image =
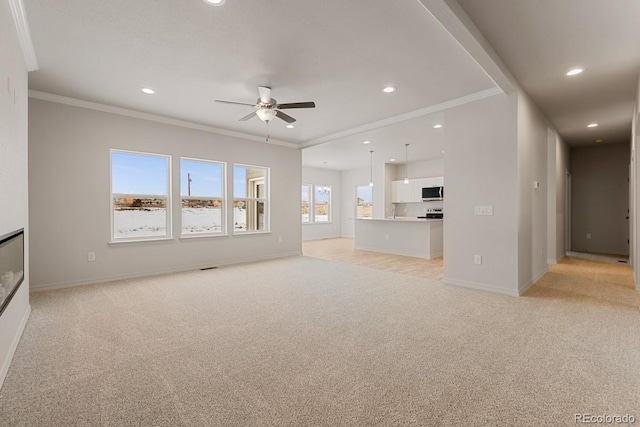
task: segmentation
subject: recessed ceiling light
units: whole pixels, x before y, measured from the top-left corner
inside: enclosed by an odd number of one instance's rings
[[[603,139],[597,139],[596,138],[595,143],[602,143],[603,141]]]
[[[575,68],[570,70],[565,74],[568,76],[574,76],[579,74],[583,72],[585,70],[581,68]]]
[[[364,144],[370,144],[370,141],[366,140],[366,141],[361,142]]]
[[[596,123],[592,123],[586,126],[590,128],[596,127],[599,125]]]
[[[395,158],[391,158],[390,160],[391,162],[395,162],[397,160]]]
[[[148,88],[144,87],[146,88],[142,88],[141,91],[147,94],[153,94],[156,92],[152,89]]]
[[[391,93],[395,91],[397,89],[393,86],[388,86],[383,89],[383,92],[387,93]]]
[[[204,2],[210,5],[217,6],[219,6],[225,3],[225,0],[204,0]]]
[[[287,128],[291,129],[294,128],[294,125],[290,124],[286,125],[286,129]]]
[[[438,129],[443,127],[443,125],[439,124],[437,124],[433,126],[434,128]]]

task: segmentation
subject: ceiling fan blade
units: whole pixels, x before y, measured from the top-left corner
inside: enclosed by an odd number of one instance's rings
[[[277,107],[279,109],[283,109],[304,108],[315,108],[315,103],[313,102],[300,102],[296,103],[292,103],[278,104]]]
[[[292,123],[296,121],[296,119],[280,111],[276,111],[276,116],[285,121],[288,123]]]
[[[239,119],[239,121],[246,121],[250,119],[255,116],[256,116],[255,111]]]
[[[260,100],[262,102],[266,104],[270,103],[271,101],[271,88],[267,87],[259,86],[258,89]]]
[[[222,103],[240,105],[251,106],[255,106],[255,104],[251,104],[245,103],[236,102],[220,100],[215,100],[215,102]]]

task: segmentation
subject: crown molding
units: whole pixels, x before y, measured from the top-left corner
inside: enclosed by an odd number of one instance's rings
[[[504,93],[498,86],[441,103],[410,112],[394,116],[367,124],[342,131],[304,142],[300,144],[300,148],[305,148],[333,141],[356,134],[376,129],[419,117],[431,114],[457,106]]]
[[[8,0],[13,17],[22,51],[28,71],[34,71],[39,69],[38,65],[27,19],[26,14],[22,0]]]
[[[249,140],[261,142],[266,142],[264,137],[227,130],[158,115],[92,102],[33,90],[29,90],[29,97],[33,98],[88,109],[140,119],[186,128]],[[285,141],[270,138],[266,143],[291,148],[300,148],[297,144]]]

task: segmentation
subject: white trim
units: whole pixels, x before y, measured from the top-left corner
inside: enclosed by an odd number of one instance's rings
[[[163,242],[172,241],[176,239],[173,237],[152,237],[147,238],[122,238],[122,240],[109,240],[107,245],[117,245],[131,243],[140,243],[159,242]]]
[[[349,129],[325,136],[304,142],[300,144],[300,148],[305,148],[335,140],[359,133],[376,129],[397,123],[452,108],[453,107],[504,93],[498,86],[458,98],[410,112],[401,114],[360,126]]]
[[[492,285],[468,281],[460,280],[455,280],[444,278],[443,281],[444,284],[458,286],[471,289],[490,292],[509,296],[518,297],[520,293],[516,290],[512,290],[499,287]]]
[[[173,179],[172,168],[172,156],[164,154],[143,152],[110,148],[109,153],[110,177],[110,208],[111,226],[110,231],[109,244],[124,242],[157,241],[162,240],[173,240],[173,224],[172,209],[173,203],[172,196],[173,190],[172,183]],[[114,206],[114,196],[145,196],[141,194],[126,194],[113,192],[113,154],[115,153],[145,157],[157,157],[165,160],[166,170],[166,185],[167,195],[148,195],[151,197],[166,198],[165,217],[165,222],[166,232],[164,236],[152,236],[116,238],[114,235],[115,231],[114,226],[115,207]]]
[[[543,270],[530,280],[518,288],[518,296],[520,296],[524,294],[528,288],[529,288],[544,276],[549,270],[550,266],[548,264]]]
[[[547,263],[550,265],[555,265],[560,263],[565,257],[565,255],[561,255],[556,259],[547,259]]]
[[[228,218],[227,211],[227,162],[197,158],[187,157],[179,157],[178,161],[179,167],[177,175],[180,182],[179,195],[180,193],[180,217],[179,238],[211,237],[213,236],[218,237],[223,235],[226,236],[228,232],[227,223]],[[184,213],[182,210],[182,200],[191,198],[215,200],[222,200],[221,215],[221,232],[185,234],[183,232],[183,221]],[[182,195],[182,174],[183,170],[182,165],[183,160],[187,162],[191,162],[202,163],[208,165],[214,164],[221,165],[222,169],[221,174],[221,190],[222,194],[220,197],[210,196],[205,197],[197,196],[186,196]]]
[[[10,347],[9,351],[0,369],[0,388],[1,388],[8,372],[9,368],[15,352],[22,336],[31,312],[31,307],[32,306],[28,305],[23,316]]]
[[[30,33],[30,30],[22,0],[9,0],[9,2],[19,41],[25,61],[26,66],[28,71],[35,71],[39,69],[32,40]]]
[[[256,257],[245,258],[215,263],[199,264],[188,266],[164,269],[154,270],[139,273],[127,274],[120,274],[109,276],[104,276],[91,279],[80,280],[68,282],[59,282],[30,287],[30,292],[37,292],[75,287],[80,286],[104,283],[114,281],[132,279],[167,274],[177,273],[197,270],[205,268],[229,266],[230,265],[249,263],[268,260],[302,255],[301,250],[293,251]]]
[[[29,90],[29,97],[42,100],[83,108],[114,114],[145,120],[212,133],[219,134],[249,140],[261,142],[265,142],[265,138],[261,136],[252,135],[213,127],[176,119],[166,117],[154,114],[141,112],[124,108],[86,101],[68,97],[33,90]],[[298,144],[270,138],[266,143],[270,144],[283,146],[291,148],[298,148]]]

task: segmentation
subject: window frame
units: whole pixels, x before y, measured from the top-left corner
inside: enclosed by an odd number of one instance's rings
[[[271,233],[270,212],[271,185],[270,173],[271,175],[271,168],[267,166],[253,165],[242,163],[233,163],[233,168],[231,169],[232,179],[231,217],[233,225],[230,227],[232,235],[266,234]],[[248,206],[250,201],[256,202],[256,208],[258,203],[263,202],[263,224],[264,226],[262,230],[237,230],[235,227],[235,218],[233,212],[234,207],[237,200],[240,201],[244,200],[246,212],[245,221],[246,221],[245,228],[248,228],[249,216],[250,215]],[[264,170],[264,175],[262,179],[252,178],[246,179],[245,185],[251,182],[257,183],[253,186],[246,185],[245,190],[245,198],[235,196],[235,167],[242,167],[248,169],[260,169]],[[255,197],[249,197],[252,191],[256,190],[261,180],[263,180],[265,198]],[[259,215],[259,212],[255,212],[254,215]]]
[[[154,153],[111,148],[109,151],[109,169],[110,181],[109,179],[110,190],[109,194],[110,200],[110,234],[109,243],[113,244],[143,242],[164,241],[173,239],[173,231],[172,226],[173,222],[172,211],[172,156],[168,154]],[[157,195],[151,195],[120,193],[113,193],[113,153],[145,157],[164,158],[166,166],[166,172],[165,183],[166,187],[165,204],[165,211],[166,233],[162,236],[152,236],[116,237],[114,228],[115,206],[114,201],[115,195],[126,196],[135,195],[161,197]]]
[[[180,181],[179,197],[180,215],[180,239],[187,239],[213,237],[224,236],[228,236],[227,205],[227,163],[223,161],[189,157],[181,157],[179,159]],[[215,232],[193,233],[185,234],[183,231],[183,211],[182,202],[183,198],[182,189],[182,161],[184,160],[190,162],[219,165],[222,167],[221,176],[221,187],[222,193],[220,197],[213,197],[183,196],[186,197],[192,197],[203,200],[209,199],[214,200],[221,199],[221,232]]]
[[[356,185],[355,192],[355,218],[358,219],[368,219],[373,218],[373,194],[374,188],[371,186],[367,184],[368,185]],[[359,206],[358,201],[358,191],[360,187],[367,187],[371,189],[371,216],[369,217],[359,216],[358,209]]]
[[[301,195],[301,221],[303,225],[313,224],[313,214],[312,216],[314,206],[313,197],[314,189],[314,185],[309,183],[301,183],[301,193],[302,191],[302,187],[307,186],[309,190],[308,192],[309,196],[308,206],[308,220],[303,222],[302,217],[302,209],[303,203],[302,198],[302,194]]]
[[[331,224],[333,219],[332,216],[332,186],[325,184],[314,184],[313,187],[313,205],[312,203],[313,208],[312,223],[317,224]],[[316,189],[320,187],[324,187],[329,189],[329,195],[327,203],[327,221],[318,221],[316,218],[316,205],[317,201],[316,194]]]

